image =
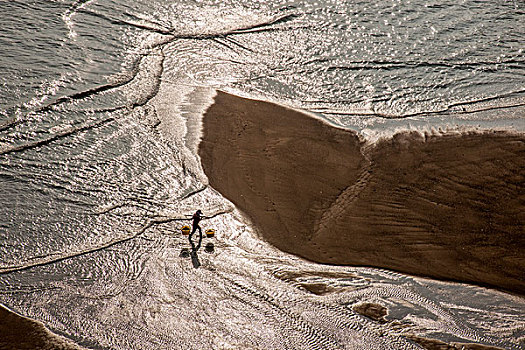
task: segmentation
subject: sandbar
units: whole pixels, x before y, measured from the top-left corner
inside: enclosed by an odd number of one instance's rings
[[[68,339],[52,333],[41,323],[17,314],[0,305],[0,349],[11,350],[32,350],[36,349],[45,350],[81,350],[82,348],[78,346]]]
[[[282,250],[319,263],[379,267],[415,275],[447,280],[472,283],[525,295],[525,229],[525,135],[503,131],[479,132],[424,133],[402,132],[371,144],[364,141],[353,131],[337,128],[299,111],[268,102],[239,97],[219,91],[203,118],[203,132],[199,153],[209,184],[234,204],[253,221],[262,239]]]

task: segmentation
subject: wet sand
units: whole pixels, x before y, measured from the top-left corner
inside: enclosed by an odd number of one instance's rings
[[[457,342],[447,343],[439,340],[426,338],[412,335],[407,337],[419,345],[424,349],[429,350],[504,350],[503,348],[497,347],[480,344],[474,343],[459,343]]]
[[[78,350],[82,349],[69,340],[54,334],[45,328],[42,324],[38,322],[19,315],[12,312],[0,305],[0,349],[9,350],[33,350],[37,349],[42,350]]]
[[[336,128],[297,111],[267,102],[246,99],[219,92],[203,119],[203,138],[199,150],[204,170],[212,187],[220,192],[253,220],[262,238],[282,250],[320,263],[379,267],[421,276],[479,284],[524,294],[525,248],[525,135],[501,132],[430,135],[403,133],[371,145],[364,144],[354,132]]]

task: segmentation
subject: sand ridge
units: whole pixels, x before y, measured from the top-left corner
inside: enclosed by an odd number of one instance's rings
[[[209,183],[249,216],[257,226],[263,239],[283,250],[320,263],[373,266],[442,279],[471,282],[501,288],[523,294],[525,290],[525,282],[522,277],[525,266],[524,247],[525,192],[525,135],[504,132],[425,135],[413,132],[401,133],[372,145],[366,144],[352,131],[337,128],[297,111],[268,102],[246,99],[218,92],[214,104],[206,111],[203,122],[204,130],[199,152]]]

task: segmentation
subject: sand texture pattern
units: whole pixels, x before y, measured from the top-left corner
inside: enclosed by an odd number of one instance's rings
[[[525,135],[502,132],[431,135],[403,133],[371,145],[363,143],[354,132],[336,128],[300,112],[267,102],[246,99],[219,92],[214,103],[205,114],[203,122],[204,131],[199,153],[211,186],[220,192],[253,220],[263,238],[280,249],[320,263],[382,267],[412,274],[492,286],[525,295],[524,221],[525,217]]]

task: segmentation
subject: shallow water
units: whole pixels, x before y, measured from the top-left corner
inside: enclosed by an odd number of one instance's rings
[[[371,138],[402,128],[425,130],[456,128],[522,130],[525,77],[523,2],[353,2],[179,2],[76,1],[0,1],[3,16],[0,39],[0,207],[0,301],[11,309],[44,322],[49,328],[88,347],[127,349],[152,348],[416,348],[404,335],[411,333],[452,342],[476,342],[518,349],[525,339],[523,298],[472,286],[426,280],[377,269],[329,266],[309,263],[273,249],[257,238],[249,221],[213,189],[208,187],[196,153],[202,112],[211,104],[216,89],[262,98],[311,111],[337,125],[354,129]],[[178,233],[183,220],[198,207],[213,217],[204,224],[217,230],[217,238],[203,241],[197,260],[186,254],[191,245]],[[380,303],[389,309],[388,323],[379,323],[356,313],[351,307],[364,302]]]

